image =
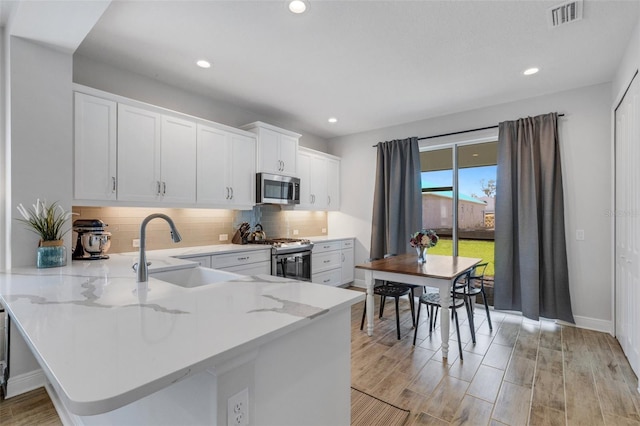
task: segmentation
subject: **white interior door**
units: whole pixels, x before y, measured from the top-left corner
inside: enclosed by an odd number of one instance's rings
[[[637,163],[640,157],[640,83],[636,77],[615,112],[615,269],[616,335],[636,375],[640,373],[640,302],[640,254],[640,170]]]

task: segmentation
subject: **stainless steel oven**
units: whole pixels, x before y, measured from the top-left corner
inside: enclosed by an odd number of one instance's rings
[[[285,238],[275,238],[255,241],[251,241],[251,243],[271,245],[271,275],[294,279],[302,281],[311,281],[312,261],[312,252],[313,244],[309,240]]]
[[[311,281],[311,265],[312,259],[311,252],[311,248],[301,251],[300,250],[285,252],[284,252],[275,248],[272,251],[272,259],[271,263],[272,267],[272,271],[271,275],[294,279],[304,281]]]

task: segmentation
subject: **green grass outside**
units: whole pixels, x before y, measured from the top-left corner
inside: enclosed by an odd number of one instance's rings
[[[489,263],[488,264],[485,275],[494,277],[494,241],[488,240],[459,240],[458,247],[459,256],[476,258],[480,258]],[[452,255],[452,240],[447,238],[440,238],[438,244],[434,247],[428,249],[428,254],[447,255]]]

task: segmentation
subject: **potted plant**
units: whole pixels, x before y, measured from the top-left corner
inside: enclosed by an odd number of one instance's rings
[[[16,207],[24,219],[16,219],[24,224],[28,229],[40,236],[36,262],[38,268],[62,266],[66,265],[66,247],[64,246],[63,237],[70,229],[63,230],[65,224],[73,214],[72,212],[66,212],[57,202],[47,205],[45,200],[42,202],[38,199],[36,203],[32,207],[27,209],[21,203]]]

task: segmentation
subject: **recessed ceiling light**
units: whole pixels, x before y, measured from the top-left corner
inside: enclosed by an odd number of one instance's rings
[[[289,9],[292,13],[299,14],[303,13],[307,10],[307,5],[305,1],[301,0],[293,0],[289,2]]]
[[[537,73],[538,71],[539,73],[539,68],[533,67],[532,68],[526,69],[523,73],[523,74],[529,76],[527,75],[532,75]]]
[[[329,123],[336,123],[338,121],[337,118],[333,117],[330,117],[328,120]]]
[[[478,157],[480,155],[476,153],[475,153],[471,155],[474,157]]]
[[[195,63],[200,67],[203,68],[210,68],[211,66],[211,65],[208,61],[204,60],[199,60]]]

